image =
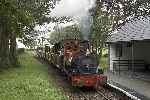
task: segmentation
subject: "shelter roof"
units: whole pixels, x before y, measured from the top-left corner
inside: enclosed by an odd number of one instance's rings
[[[132,20],[129,22],[125,23],[125,25],[124,25],[120,28],[112,32],[108,38],[107,42],[117,42],[124,41],[128,42],[134,40],[150,40],[150,17],[139,17],[141,18],[136,19],[138,18]]]

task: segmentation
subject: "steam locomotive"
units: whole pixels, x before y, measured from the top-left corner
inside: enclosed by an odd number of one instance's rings
[[[107,76],[103,75],[103,71],[102,70],[98,68],[98,63],[96,57],[92,54],[90,50],[90,46],[88,41],[84,41],[72,39],[67,39],[69,40],[64,40],[61,42],[57,43],[52,47],[45,45],[45,47],[38,47],[37,50],[37,54],[38,56],[47,60],[53,64],[55,64],[61,71],[67,75],[68,79],[72,86],[76,86],[83,87],[81,86],[91,87],[95,87],[95,88],[99,85],[105,85],[107,82]]]

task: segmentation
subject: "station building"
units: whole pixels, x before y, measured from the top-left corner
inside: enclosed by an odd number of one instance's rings
[[[109,73],[107,73],[109,76],[110,80],[116,82],[120,84],[136,91],[143,95],[148,97],[150,98],[149,94],[150,92],[150,17],[139,17],[141,18],[136,18],[124,24],[123,26],[111,33],[110,38],[109,36],[107,42],[109,46]]]

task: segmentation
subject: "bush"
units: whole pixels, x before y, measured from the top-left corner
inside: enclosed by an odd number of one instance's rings
[[[17,51],[18,54],[20,54],[25,52],[25,48],[18,48]]]
[[[107,53],[102,56],[104,57],[108,57],[108,54]]]

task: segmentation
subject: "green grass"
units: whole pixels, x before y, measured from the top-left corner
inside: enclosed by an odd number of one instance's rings
[[[53,76],[50,76],[48,73],[48,66],[42,64],[35,59],[32,55],[28,53],[25,53],[21,55],[20,54],[19,58],[21,66],[17,68],[10,68],[10,69],[3,72],[0,72],[0,100],[66,100],[66,99],[61,90],[59,89],[58,88],[54,81]]]

